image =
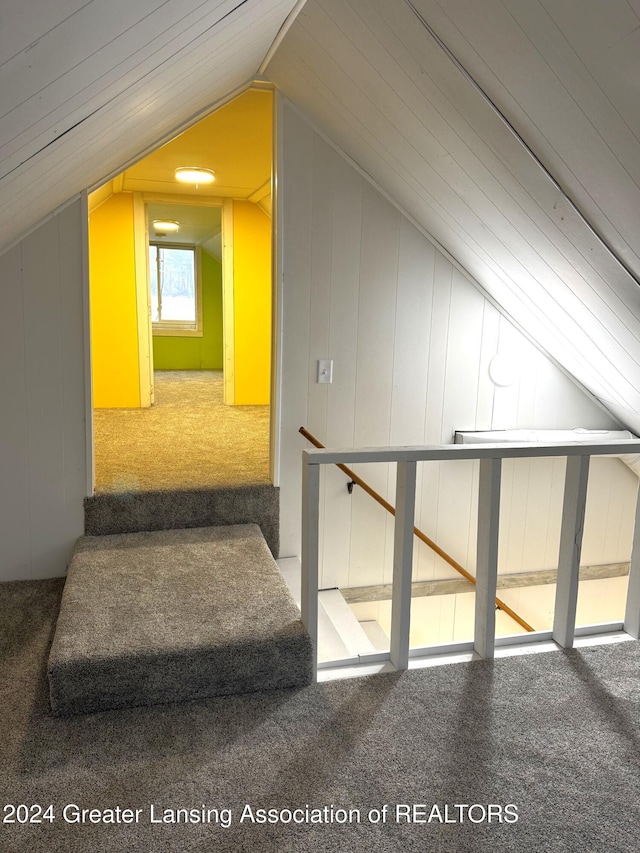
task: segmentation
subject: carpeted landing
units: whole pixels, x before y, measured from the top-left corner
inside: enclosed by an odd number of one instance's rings
[[[51,708],[55,714],[76,714],[207,697],[302,686],[312,682],[312,652],[310,639],[300,620],[300,615],[257,524],[200,528],[84,537],[77,542],[70,565],[48,666]]]
[[[408,853],[637,853],[640,844],[640,648],[636,642],[433,668],[270,692],[69,717],[53,717],[49,705],[45,666],[63,584],[62,579],[0,585],[0,666],[0,799],[10,820],[14,804],[24,822],[0,823],[0,849],[9,853],[148,853],[240,853],[325,853],[402,851]],[[285,823],[288,809],[307,807],[320,809],[323,822]],[[118,807],[140,812],[136,822],[105,823]],[[338,808],[351,809],[351,823],[329,822]],[[273,822],[260,822],[259,808],[276,810]],[[517,806],[517,823],[505,822],[509,804]],[[400,806],[418,806],[408,824]],[[186,824],[179,809],[194,810]],[[195,822],[204,807],[208,820]]]

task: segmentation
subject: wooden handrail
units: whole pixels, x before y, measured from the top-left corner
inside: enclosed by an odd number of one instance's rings
[[[476,579],[453,558],[418,528],[414,526],[414,535],[425,544],[474,586],[476,585]],[[364,491],[392,515],[396,514],[395,508],[361,478],[351,469],[344,464],[336,463],[337,467],[357,485],[361,487]],[[523,619],[504,602],[496,597],[495,601],[497,608],[506,613],[528,632],[536,630]],[[327,448],[304,427],[300,427],[299,432],[314,446],[319,449]]]

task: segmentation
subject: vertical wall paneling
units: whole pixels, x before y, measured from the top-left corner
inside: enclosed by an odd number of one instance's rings
[[[435,258],[434,277],[435,282],[430,321],[430,340],[425,427],[424,434],[424,444],[442,444],[445,440],[443,433],[448,432],[443,424],[446,374],[446,353],[448,345],[453,267],[438,251]],[[422,507],[418,517],[424,531],[438,542],[442,542],[443,530],[440,524],[439,490],[442,470],[446,471],[445,463],[429,463],[422,466],[423,476],[429,478],[422,488]],[[421,556],[426,560],[428,575],[422,566],[419,579],[433,579],[448,573],[442,562],[430,552],[425,553],[421,548]]]
[[[501,317],[498,312],[486,299],[483,308],[483,320],[481,344],[478,369],[478,389],[475,418],[476,429],[481,430],[490,429],[493,422],[494,386],[489,373],[489,368],[492,360],[498,351],[499,329]]]
[[[393,385],[392,389],[390,439],[391,444],[420,444],[423,440],[427,393],[427,369],[431,334],[430,317],[434,285],[434,262],[436,250],[416,229],[403,219],[401,223],[398,268],[397,304],[395,321],[395,346],[393,362]]]
[[[431,331],[431,312],[434,288],[434,272],[436,249],[410,224],[402,218],[400,229],[400,239],[398,263],[398,279],[391,407],[390,443],[396,445],[422,444],[424,435],[426,412],[429,354]],[[418,578],[425,548],[417,539],[414,545],[414,570]],[[420,507],[422,500],[423,465],[417,467],[416,506]]]
[[[332,219],[332,198],[333,194],[332,163],[335,154],[315,136],[313,141],[312,178],[311,242],[310,263],[310,304],[308,402],[307,427],[326,444],[327,416],[327,404],[330,385],[317,382],[317,359],[329,357],[330,322],[326,322],[330,314],[331,291]],[[324,526],[325,516],[324,511],[320,516],[320,566],[324,564]],[[322,507],[326,503],[327,472],[323,471],[320,499]],[[328,585],[323,575],[323,587]]]
[[[327,423],[327,401],[330,384],[317,383],[317,359],[326,358],[329,352],[330,324],[325,319],[330,318],[332,249],[332,198],[333,194],[332,163],[333,152],[315,136],[312,166],[312,190],[310,274],[310,317],[311,323],[309,331],[309,391],[308,428],[325,442]]]
[[[389,444],[390,436],[391,406],[395,344],[395,324],[400,216],[375,190],[365,184],[363,196],[363,205],[358,326],[357,379],[355,398],[355,443],[360,446]],[[350,585],[367,584],[373,576],[380,583],[391,580],[391,567],[389,562],[392,530],[391,521],[380,507],[359,490],[354,489],[352,518]],[[376,490],[391,500],[389,479],[391,465],[373,465],[364,470],[356,469]]]
[[[316,422],[306,424],[330,447],[398,444],[450,444],[456,429],[527,428],[615,428],[617,424],[543,355],[451,263],[285,102],[284,148],[283,317],[282,539],[283,555],[299,553],[300,438],[295,434],[307,414]],[[324,587],[370,585],[391,581],[393,521],[357,487],[349,497],[343,475],[333,468],[322,473],[322,563],[319,583]],[[503,467],[499,568],[502,573],[554,568],[557,564],[565,464],[563,459],[506,462]],[[473,462],[423,463],[417,471],[416,524],[470,571],[476,571],[478,464]],[[591,542],[587,528],[582,557],[592,563],[612,563],[628,559],[636,479],[616,460],[598,460],[592,470],[593,513],[598,528]],[[414,580],[455,577],[454,571],[420,543],[415,544]],[[395,494],[395,466],[367,464],[358,472],[393,504]],[[497,353],[515,368],[510,385],[495,385],[488,368]],[[334,384],[319,387],[315,382],[316,361],[321,356],[334,359]],[[610,478],[612,487],[599,489],[600,478]]]
[[[461,423],[475,423],[478,389],[478,376],[481,348],[484,297],[456,270],[452,270],[452,283],[447,348],[445,353],[446,367],[443,403],[443,418],[442,443],[452,443],[454,430]],[[445,510],[450,525],[455,518],[458,526],[454,539],[448,546],[452,548],[452,555],[466,566],[475,565],[475,514],[472,510],[473,500],[474,462],[455,462],[445,464],[442,470],[447,472],[440,480],[440,501]]]
[[[29,511],[31,519],[32,569],[33,576],[46,576],[47,565],[63,561],[60,533],[64,528],[64,400],[62,394],[62,352],[61,325],[62,321],[60,260],[61,252],[58,216],[23,241],[23,281],[25,305],[25,361],[27,390],[27,420]],[[41,434],[46,423],[46,440]]]
[[[2,471],[0,482],[3,510],[0,514],[0,581],[31,577],[30,533],[28,477],[27,394],[25,367],[24,298],[22,283],[22,245],[19,244],[0,257],[0,278],[3,283],[3,308],[0,312],[0,393],[3,404],[0,408],[0,467]]]
[[[433,259],[433,265],[425,271],[432,284],[427,320],[429,331],[429,344],[425,369],[427,374],[425,409],[425,419],[422,441],[426,444],[441,444],[442,416],[444,393],[444,364],[440,354],[446,349],[448,335],[451,280],[452,268],[437,250]],[[437,498],[440,473],[440,463],[426,463],[419,467],[419,492],[417,518],[423,524],[422,529],[433,538],[437,535],[438,502]],[[440,562],[429,548],[419,546],[417,553],[416,580],[428,580],[434,577]]]
[[[331,246],[331,284],[328,352],[334,363],[333,383],[328,386],[326,436],[326,443],[331,446],[353,446],[355,425],[355,395],[357,375],[358,323],[358,311],[360,287],[360,250],[362,227],[362,211],[363,181],[336,152],[332,151],[333,196]],[[335,587],[348,572],[350,557],[352,496],[347,489],[347,477],[333,467],[325,472],[324,521],[329,534],[324,539],[323,564],[323,586]]]
[[[549,514],[557,516],[559,525],[560,507],[550,510],[552,498],[552,487],[554,463],[559,460],[547,459],[536,459],[534,463],[529,461],[526,474],[530,477],[536,477],[536,487],[527,490],[524,522],[521,542],[522,566],[523,570],[533,570],[540,566],[548,565],[546,558],[546,544],[549,538]],[[504,562],[499,568],[504,572],[508,571]],[[557,543],[552,552],[557,555]]]
[[[628,508],[633,501],[633,496],[637,488],[637,477],[620,460],[595,457],[591,462],[587,497],[585,527],[582,548],[582,564],[596,565],[609,562],[608,555],[617,553],[619,561],[629,561],[633,531],[632,523],[633,517]],[[607,524],[602,524],[602,518],[607,518]]]
[[[334,152],[334,184],[332,222],[331,284],[330,351],[334,361],[334,374],[328,401],[327,442],[335,446],[350,446],[354,444],[358,341],[361,331],[358,324],[358,311],[361,283],[360,274],[363,208],[363,181],[345,161]]]
[[[282,419],[280,480],[281,484],[281,519],[280,532],[281,554],[286,556],[299,554],[300,520],[300,458],[306,443],[297,432],[300,426],[307,424],[309,382],[310,278],[310,256],[312,232],[312,164],[314,133],[285,102],[284,107],[282,145],[284,165],[280,183],[281,200],[283,213],[283,291],[282,316],[283,330],[282,353]]]
[[[5,412],[2,425],[3,475],[0,485],[3,507],[0,566],[2,580],[52,577],[64,574],[74,540],[83,533],[83,503],[87,482],[87,462],[85,416],[85,274],[86,202],[78,198],[0,258],[9,314],[3,313],[2,343],[3,355],[0,372]]]
[[[566,460],[562,459],[550,460],[552,470],[550,496],[547,507],[547,528],[545,562],[545,566],[556,567],[560,541],[561,529],[562,505],[566,472]]]
[[[89,294],[85,268],[87,215],[85,198],[81,198],[58,214],[60,251],[61,356],[62,366],[63,431],[64,511],[65,520],[61,535],[64,560],[68,557],[70,544],[84,532],[84,513],[83,500],[87,493],[87,458],[92,462],[91,447],[87,453],[85,386],[85,368],[89,360],[84,356],[87,342],[88,322],[85,318],[84,303]]]

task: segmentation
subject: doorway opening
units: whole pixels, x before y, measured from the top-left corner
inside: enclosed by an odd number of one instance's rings
[[[272,341],[272,238],[271,211],[273,97],[270,90],[252,88],[163,147],[144,158],[89,197],[89,238],[94,444],[94,491],[98,493],[200,488],[270,482],[271,351]],[[215,173],[213,183],[180,183],[175,170],[192,165]]]

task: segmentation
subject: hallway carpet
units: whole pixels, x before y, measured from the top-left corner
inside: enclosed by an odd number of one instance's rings
[[[224,406],[223,401],[223,379],[221,371],[160,371],[155,373],[155,403],[150,409],[94,409],[95,492],[127,492],[194,488],[269,482],[269,406]]]
[[[0,824],[0,848],[7,853],[144,853],[192,853],[258,851],[262,853],[507,853],[638,853],[640,828],[640,644],[629,642],[576,651],[537,654],[313,685],[306,688],[54,719],[48,705],[45,667],[62,585],[62,579],[0,585],[2,667],[0,671],[0,798],[3,804],[22,805],[11,823]],[[290,820],[293,808],[301,823]]]

